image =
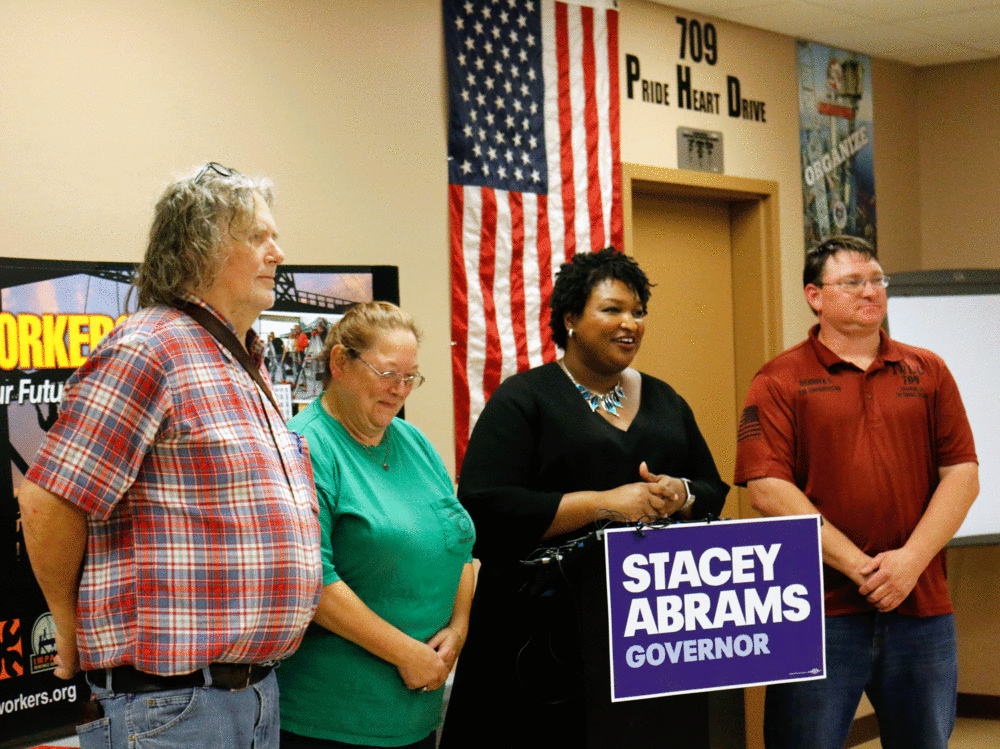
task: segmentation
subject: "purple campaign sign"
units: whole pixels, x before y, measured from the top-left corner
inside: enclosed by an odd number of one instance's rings
[[[819,515],[681,524],[639,532],[631,528],[609,529],[605,535],[609,614],[612,702],[671,694],[825,678],[824,618]]]

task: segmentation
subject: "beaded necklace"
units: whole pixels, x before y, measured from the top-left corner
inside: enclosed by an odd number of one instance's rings
[[[602,408],[611,415],[617,415],[617,409],[621,408],[626,396],[620,379],[613,389],[604,394],[597,394],[577,382],[562,359],[559,364],[594,413],[598,408]]]

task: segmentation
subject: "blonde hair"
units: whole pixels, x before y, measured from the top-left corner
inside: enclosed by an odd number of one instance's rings
[[[323,362],[328,362],[333,348],[339,344],[355,356],[373,347],[378,333],[397,330],[407,330],[412,332],[418,344],[423,335],[410,315],[394,304],[382,301],[360,302],[349,308],[343,317],[331,327],[326,337],[321,357]],[[329,369],[325,369],[322,374],[322,384],[325,389],[329,385],[330,377]]]

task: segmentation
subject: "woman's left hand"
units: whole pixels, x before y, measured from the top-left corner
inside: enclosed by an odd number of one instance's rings
[[[463,635],[451,626],[446,626],[437,632],[427,643],[431,648],[435,650],[442,659],[447,665],[450,671],[453,667],[464,644],[465,638]]]
[[[650,473],[644,460],[639,467],[640,477],[648,483],[657,483],[668,491],[667,506],[662,514],[663,518],[671,515],[682,507],[687,498],[687,487],[682,480],[667,475]]]

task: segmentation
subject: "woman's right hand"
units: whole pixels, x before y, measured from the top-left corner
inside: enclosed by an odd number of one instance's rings
[[[403,657],[402,661],[396,664],[397,669],[407,688],[412,690],[433,691],[443,686],[451,669],[442,657],[428,644],[413,640],[412,646]]]
[[[411,637],[379,616],[366,605],[342,579],[324,586],[314,620],[321,626],[353,642],[379,658],[395,666],[407,688],[433,690],[437,689],[444,684],[450,670],[444,659],[429,645]]]

